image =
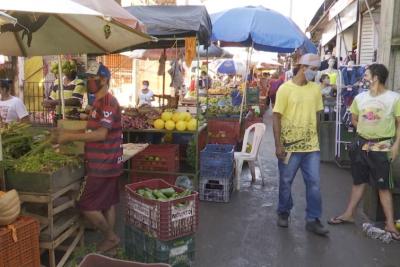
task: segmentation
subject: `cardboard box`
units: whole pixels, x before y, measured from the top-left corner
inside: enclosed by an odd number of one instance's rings
[[[68,120],[62,119],[64,120],[58,120],[57,123],[57,128],[65,130],[83,132],[86,130],[87,125],[87,121],[75,120]],[[84,142],[79,141],[75,141],[75,142],[60,145],[60,149],[61,153],[73,155],[80,155],[84,154]]]

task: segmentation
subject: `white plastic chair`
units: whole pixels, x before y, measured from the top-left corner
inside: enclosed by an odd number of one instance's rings
[[[243,163],[244,161],[248,161],[250,169],[253,183],[255,180],[255,164],[258,158],[258,153],[260,144],[265,132],[266,128],[265,123],[255,123],[247,128],[244,135],[243,143],[241,152],[235,152],[234,155],[236,166],[235,178],[236,182],[236,189],[240,191],[240,181]],[[251,149],[250,153],[246,152],[247,145],[249,140],[249,135],[252,131],[253,129],[254,132],[251,145]],[[263,175],[261,175],[263,180],[264,181]]]

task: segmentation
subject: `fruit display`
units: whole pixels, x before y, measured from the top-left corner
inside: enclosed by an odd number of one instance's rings
[[[213,87],[215,88],[211,88],[208,90],[208,94],[211,95],[228,95],[230,94],[232,89],[228,87]]]
[[[77,71],[77,66],[75,61],[73,60],[67,60],[62,63],[62,70],[63,74],[68,74],[72,72],[73,71]],[[53,62],[51,65],[51,72],[54,74],[58,74],[58,62]]]
[[[170,187],[167,188],[157,189],[141,188],[136,190],[136,193],[147,199],[157,200],[160,201],[168,201],[177,199],[188,196],[191,194],[191,190],[187,189],[180,193],[176,192],[174,188]]]
[[[178,131],[195,131],[197,128],[198,120],[194,118],[192,118],[191,114],[188,112],[176,112],[169,110],[167,110],[162,113],[160,117],[154,120],[153,123],[154,128],[161,130],[161,129],[165,129],[169,131],[172,131],[176,129]]]
[[[148,129],[153,128],[153,124],[154,120],[160,117],[160,111],[157,109],[152,107],[146,106],[142,106],[144,107],[134,108],[130,108],[123,110],[122,119],[122,128],[125,129]]]
[[[240,106],[233,106],[232,103],[231,98],[230,96],[227,96],[223,97],[211,97],[208,99],[208,103],[206,102],[202,104],[207,104],[206,115],[208,117],[238,117],[240,114]]]

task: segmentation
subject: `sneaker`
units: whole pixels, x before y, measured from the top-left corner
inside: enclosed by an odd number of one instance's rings
[[[324,227],[322,223],[321,223],[319,219],[315,219],[315,221],[308,221],[306,224],[306,230],[313,233],[317,235],[324,236],[326,236],[329,232],[329,230]]]
[[[289,224],[289,214],[287,213],[280,213],[282,214],[278,214],[278,217],[277,224],[279,227],[288,228]]]

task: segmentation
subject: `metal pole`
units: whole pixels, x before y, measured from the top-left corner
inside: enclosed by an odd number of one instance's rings
[[[59,81],[60,97],[61,105],[61,109],[62,119],[66,118],[65,117],[65,104],[64,93],[63,80],[62,82],[63,77],[62,76],[61,55],[58,55],[58,63]]]
[[[293,12],[292,14],[293,10],[293,0],[290,0],[289,12],[289,16],[292,20],[292,18]]]
[[[167,61],[166,54],[166,48],[164,48],[163,51],[165,58],[164,66],[163,75],[163,79],[162,83],[163,81],[162,98],[162,105],[164,109],[165,92],[165,88],[166,74],[166,66],[165,66]]]
[[[247,82],[247,78],[250,73],[251,56],[253,52],[254,42],[252,42],[252,46],[249,48],[247,58],[246,67],[246,71],[244,79],[245,85],[243,93],[242,101],[240,111],[239,124],[240,124],[242,120],[243,110],[246,100]]]

